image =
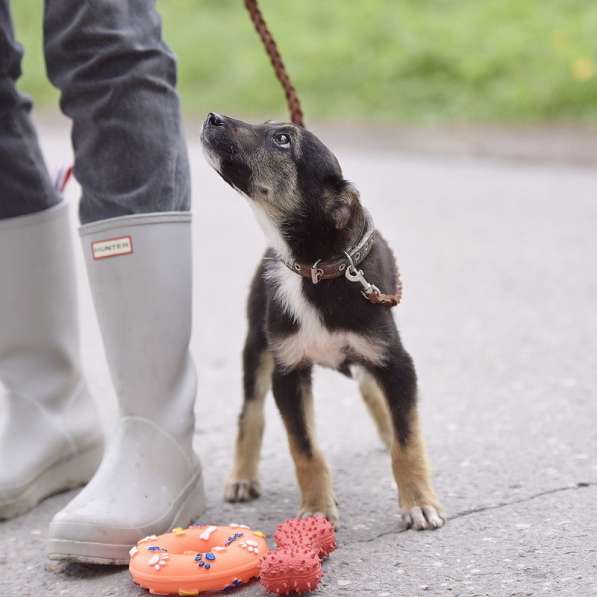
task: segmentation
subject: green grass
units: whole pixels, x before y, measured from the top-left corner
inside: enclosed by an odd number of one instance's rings
[[[480,122],[597,121],[597,1],[585,0],[262,0],[262,7],[281,48],[291,74],[300,93],[307,120],[378,120],[416,122]],[[186,113],[201,113],[211,109],[233,114],[279,116],[285,114],[283,96],[240,0],[159,0],[158,7],[164,19],[164,37],[179,56],[179,82]],[[41,0],[12,0],[18,38],[27,48],[21,88],[35,96],[39,104],[48,105],[58,98],[46,82],[41,49]]]

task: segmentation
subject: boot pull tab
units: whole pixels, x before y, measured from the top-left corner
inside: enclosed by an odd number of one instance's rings
[[[55,177],[54,183],[54,187],[57,192],[62,195],[64,192],[68,183],[72,176],[73,172],[73,165],[71,164],[67,166],[62,166],[58,171]]]

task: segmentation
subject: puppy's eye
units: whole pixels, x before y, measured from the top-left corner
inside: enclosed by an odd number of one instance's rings
[[[278,133],[273,136],[273,138],[274,142],[279,146],[283,148],[287,148],[290,147],[291,141],[291,139],[289,135],[285,133]]]

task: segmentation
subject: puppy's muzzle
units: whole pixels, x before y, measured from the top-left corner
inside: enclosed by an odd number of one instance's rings
[[[211,111],[208,115],[204,124],[204,126],[213,127],[221,127],[225,126],[225,117],[219,114]]]
[[[210,112],[203,123],[201,131],[201,140],[206,151],[211,164],[218,169],[213,161],[213,157],[225,155],[229,156],[236,152],[234,143],[232,138],[233,128],[228,118],[215,112]]]
[[[218,136],[226,130],[226,117],[214,112],[210,112],[204,121],[201,130],[201,138],[203,142],[208,141]]]

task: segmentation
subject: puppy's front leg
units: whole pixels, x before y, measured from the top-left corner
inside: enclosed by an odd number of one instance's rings
[[[271,377],[273,369],[273,360],[272,355],[267,349],[265,338],[262,333],[251,330],[248,335],[243,353],[244,401],[239,421],[233,470],[225,486],[225,500],[229,502],[242,502],[251,500],[261,496],[261,487],[258,476],[258,470],[265,422],[264,417],[264,403],[271,384]]]
[[[339,515],[333,491],[330,470],[317,444],[315,433],[311,377],[312,366],[300,367],[289,371],[276,366],[273,373],[272,386],[274,397],[283,419],[287,431],[290,450],[295,464],[296,474],[301,493],[301,508],[298,516],[303,517],[321,513],[334,524],[338,523]]]
[[[417,383],[415,370],[410,355],[400,346],[396,346],[391,351],[386,365],[375,368],[372,372],[383,390],[390,410],[395,436],[391,449],[393,470],[398,487],[402,521],[404,526],[418,530],[439,528],[445,524],[446,517],[436,496],[432,485],[426,448],[420,428],[417,405]]]

